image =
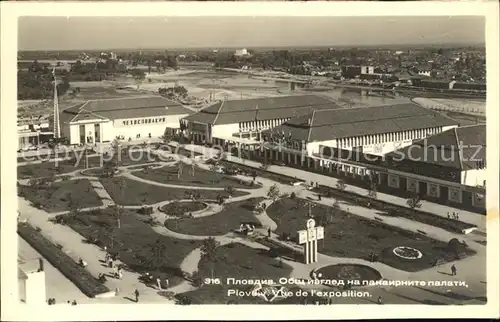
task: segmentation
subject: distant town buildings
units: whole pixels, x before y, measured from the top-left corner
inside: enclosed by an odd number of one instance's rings
[[[234,54],[235,56],[239,57],[244,56],[248,56],[249,54],[247,50],[248,49],[243,48],[243,49],[236,50]]]

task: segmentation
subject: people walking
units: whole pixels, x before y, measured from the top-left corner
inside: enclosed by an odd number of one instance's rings
[[[169,280],[167,279],[165,279],[165,288],[168,289],[169,287]]]
[[[268,236],[270,239],[271,235],[271,229],[269,226],[268,231]]]
[[[383,304],[382,298],[380,295],[377,300],[378,305],[379,304]]]
[[[156,282],[157,282],[157,286],[159,290],[163,290],[162,289],[161,281],[159,277],[157,277]]]
[[[139,301],[139,292],[136,288],[134,293],[136,302],[137,304]]]
[[[451,271],[452,275],[453,276],[457,275],[457,269],[454,263],[451,267]]]
[[[117,274],[118,272],[118,278],[121,280],[123,276],[123,273],[122,268],[119,268]]]

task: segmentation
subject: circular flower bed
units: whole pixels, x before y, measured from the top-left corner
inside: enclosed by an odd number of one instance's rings
[[[397,256],[401,258],[413,260],[422,258],[423,256],[422,252],[414,248],[404,246],[400,246],[393,249],[393,253]]]
[[[165,213],[170,216],[179,217],[183,217],[191,213],[205,209],[209,206],[203,202],[197,201],[188,201],[182,202],[176,201],[167,204],[159,208],[160,211]]]
[[[103,168],[97,167],[95,168],[91,168],[80,171],[80,174],[85,176],[96,177],[100,177],[109,176]],[[119,172],[121,171],[117,170],[116,170],[114,174],[115,176],[121,173]]]
[[[360,281],[358,285],[362,285],[364,281],[377,281],[383,278],[382,277],[381,274],[376,270],[368,266],[356,264],[337,264],[323,267],[317,270],[316,271],[316,276],[320,276],[319,279],[332,280],[341,280],[346,281],[351,280],[355,280]]]

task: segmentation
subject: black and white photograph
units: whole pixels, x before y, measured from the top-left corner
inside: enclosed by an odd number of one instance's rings
[[[9,108],[12,122],[17,118],[17,133],[2,131],[2,189],[12,190],[11,207],[1,215],[16,218],[10,245],[17,245],[17,280],[11,282],[19,307],[70,310],[97,310],[88,305],[123,304],[131,310],[141,310],[141,304],[163,304],[162,310],[189,305],[258,305],[272,312],[272,304],[335,311],[330,305],[359,305],[381,312],[401,303],[412,312],[469,306],[470,317],[485,308],[498,315],[498,281],[487,276],[487,248],[498,236],[498,204],[488,204],[486,187],[498,186],[498,165],[486,148],[487,129],[499,126],[487,111],[487,97],[499,84],[489,84],[486,15],[391,15],[366,16],[228,15],[176,16],[159,12],[154,16],[110,16],[101,14],[96,3],[93,15],[37,16],[29,15],[17,17],[17,44],[10,69],[18,81],[9,88],[18,108],[2,103],[2,127]],[[15,168],[6,169],[4,145],[16,152]],[[9,171],[16,188],[7,188],[3,176]],[[498,140],[490,146],[498,160]],[[250,311],[239,318],[250,318]]]

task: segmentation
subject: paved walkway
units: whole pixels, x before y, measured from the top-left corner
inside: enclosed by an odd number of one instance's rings
[[[94,276],[107,270],[98,259],[104,259],[104,252],[96,246],[82,243],[82,236],[66,226],[55,225],[48,221],[49,215],[30,206],[26,200],[20,198],[20,210],[23,218],[28,218],[32,224],[41,228],[44,235],[49,236],[57,243],[61,244],[70,256],[77,260],[76,253],[90,263],[87,268]],[[318,263],[307,265],[300,263],[283,260],[293,268],[292,276],[298,278],[308,278],[312,269],[338,263],[353,263],[367,265],[375,268],[386,278],[397,280],[417,279],[426,280],[446,280],[458,278],[446,275],[442,268],[434,268],[416,273],[410,273],[395,269],[382,263],[371,263],[357,258],[337,258],[320,254]],[[422,224],[398,217],[384,217],[376,214],[374,210],[362,207],[340,203],[340,208],[353,214],[372,220],[376,217],[381,217],[387,224],[397,226],[412,231],[418,229],[426,231],[429,236],[446,242],[457,235],[436,227]],[[439,298],[442,303],[455,303],[456,300],[436,293],[414,288],[405,288],[388,287],[370,289],[374,297],[383,296],[387,303],[423,303],[422,299],[430,296]],[[459,275],[461,279],[466,279],[471,286],[468,290],[471,298],[476,294],[485,294],[485,284],[480,281],[486,278],[477,273],[477,261],[485,262],[485,246],[468,242],[471,247],[478,251],[478,255],[461,260],[457,265],[460,271],[467,272]],[[131,300],[133,289],[138,288],[145,302],[173,302],[158,294],[156,290],[144,285],[138,281],[138,274],[126,271],[123,280],[108,279],[110,289],[119,288],[131,295],[107,301]],[[309,199],[313,202],[330,205],[335,199],[323,197],[321,201],[313,199],[317,195],[300,187],[280,184],[264,178],[258,178],[263,188],[253,189],[236,189],[248,191],[249,195],[233,198],[225,202],[234,202],[257,196],[266,196],[268,188],[273,184],[277,184],[282,194],[294,192],[300,197]],[[202,240],[208,237],[214,237],[222,245],[233,242],[241,243],[254,248],[268,249],[266,246],[231,233],[220,236],[195,236],[174,232],[163,226],[152,227],[156,232],[167,236],[181,239]],[[194,249],[181,264],[181,269],[189,273],[196,271],[201,257],[201,249]],[[154,185],[185,189],[190,187],[165,184],[142,179],[130,174],[126,166],[118,176],[122,176]],[[293,169],[289,170],[301,171],[290,175],[325,184],[310,175],[320,176],[331,183],[332,178]],[[276,224],[264,211],[255,217],[266,227],[277,228]],[[190,283],[184,282],[166,291],[178,293],[186,292],[195,289]],[[164,213],[158,212],[156,208],[173,201],[165,201],[154,204],[155,210],[152,216],[162,224],[167,217]],[[337,303],[372,303],[374,299],[336,299]],[[101,197],[110,197],[100,183],[92,186]],[[283,174],[284,167],[271,166],[270,170]],[[239,160],[246,165],[260,167],[260,164],[246,160]],[[206,216],[215,214],[221,208],[199,213]],[[189,163],[190,159],[175,155],[177,161]],[[272,233],[272,239],[280,243],[276,234]],[[272,200],[265,200],[267,207],[271,204]],[[207,187],[192,187],[203,191]],[[98,178],[85,177],[93,182]],[[455,290],[463,296],[464,290]],[[206,164],[200,163],[199,166],[209,168]],[[224,189],[211,187],[211,191]],[[469,241],[474,237],[464,236]],[[356,188],[348,185],[348,189]],[[134,208],[132,205],[124,208]],[[459,239],[465,239],[462,234]]]
[[[454,208],[447,206],[434,203],[423,200],[420,210],[432,213],[444,217],[449,213],[455,212],[459,213],[460,221],[472,224],[477,226],[479,230],[485,232],[486,228],[486,217],[483,215]],[[335,187],[338,181],[338,179],[332,177],[284,166],[270,165],[268,171],[293,177],[295,177],[308,182],[312,181],[326,186]],[[378,192],[377,199],[407,208],[406,199]],[[218,154],[218,150],[213,149],[196,145],[184,145],[185,149],[204,154],[210,158]],[[260,168],[262,164],[257,162],[248,160],[243,160],[235,156],[227,154],[227,160],[246,165],[251,167]],[[367,193],[366,189],[346,184],[346,191],[350,191],[361,195],[365,197]]]
[[[150,288],[139,281],[140,274],[126,270],[124,271],[122,280],[114,279],[112,270],[104,265],[105,252],[100,248],[95,245],[84,243],[84,237],[77,233],[69,227],[62,225],[53,224],[47,220],[48,216],[47,212],[33,208],[24,198],[19,198],[19,210],[21,214],[21,220],[28,219],[28,222],[34,226],[40,227],[44,236],[50,238],[54,243],[62,245],[64,252],[76,261],[81,257],[88,263],[87,270],[96,278],[99,273],[108,274],[108,280],[106,284],[110,290],[120,289],[119,297],[123,294],[130,294],[129,297],[133,299],[133,290],[138,289],[141,295],[141,300],[153,303],[170,303],[167,299],[157,294],[157,290]],[[125,299],[122,302],[126,303],[130,301]],[[118,260],[115,264],[121,264]]]

